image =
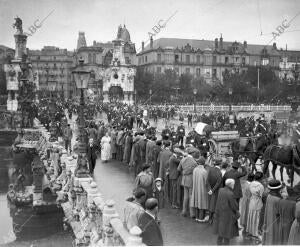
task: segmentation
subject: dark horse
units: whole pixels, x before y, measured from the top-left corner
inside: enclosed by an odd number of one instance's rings
[[[276,178],[275,174],[278,164],[280,167],[281,181],[283,181],[283,169],[285,168],[290,180],[291,184],[291,186],[293,186],[294,176],[294,172],[296,172],[299,176],[300,174],[300,157],[299,159],[300,150],[299,145],[295,145],[289,146],[285,146],[271,145],[266,148],[263,158],[264,160],[264,164],[263,173],[266,174],[268,173],[268,168],[270,160],[271,161],[273,165],[272,170],[272,175],[275,180]]]
[[[253,166],[252,165],[252,170],[256,170],[255,165],[255,163],[259,157],[259,156],[263,155],[264,152],[270,143],[269,138],[265,135],[259,135],[261,136],[249,137],[242,137],[239,139],[231,143],[231,147],[233,155],[233,160],[237,160],[239,155],[241,155],[245,156],[249,158]]]

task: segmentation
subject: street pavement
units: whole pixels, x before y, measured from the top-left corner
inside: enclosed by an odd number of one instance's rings
[[[212,227],[211,225],[203,223],[196,223],[193,219],[180,216],[180,211],[167,206],[166,208],[160,210],[159,214],[161,221],[161,229],[164,241],[164,245],[216,245],[217,236],[213,234]],[[134,187],[134,178],[133,174],[126,165],[117,161],[112,161],[105,163],[98,159],[96,163],[96,167],[94,173],[94,178],[105,200],[112,199],[116,202],[116,210],[123,219],[123,211],[126,199],[132,196],[132,192]],[[232,245],[239,245],[244,244],[242,237],[239,237],[232,240]]]

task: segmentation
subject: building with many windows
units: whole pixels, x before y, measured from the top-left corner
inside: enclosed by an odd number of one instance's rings
[[[48,81],[54,81],[57,83],[56,90],[66,97],[72,94],[72,80],[71,69],[73,65],[74,57],[74,53],[69,51],[52,46],[44,46],[44,48],[40,50],[28,50],[27,53],[33,67],[33,70],[38,72],[39,84],[39,91],[48,91]]]
[[[280,71],[279,75],[280,79],[288,81],[292,81],[296,79],[299,79],[300,63],[300,51],[290,50],[282,50],[280,51],[281,55],[281,58],[279,66],[280,67]]]
[[[225,71],[243,73],[250,66],[267,66],[272,68],[278,76],[279,70],[279,66],[281,55],[276,46],[276,42],[268,46],[249,44],[245,41],[242,43],[236,41],[232,42],[224,42],[221,34],[220,39],[216,38],[214,41],[208,40],[181,39],[173,38],[161,38],[156,40],[150,39],[150,43],[146,48],[142,42],[142,51],[137,54],[138,60],[138,65],[146,71],[154,73],[162,73],[166,70],[171,69],[176,71],[180,75],[185,73],[190,74],[195,77],[203,77],[209,83],[223,81],[223,74]]]

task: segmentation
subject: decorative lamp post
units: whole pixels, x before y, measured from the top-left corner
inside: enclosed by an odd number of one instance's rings
[[[197,89],[195,88],[193,89],[194,99],[194,113],[196,113],[196,101]]]
[[[88,84],[90,79],[90,72],[85,70],[83,66],[84,61],[81,57],[79,60],[79,66],[71,73],[74,75],[74,79],[76,84],[76,87],[81,90],[80,103],[80,107],[78,119],[79,119],[78,125],[79,131],[79,153],[84,154],[86,154],[86,145],[87,147],[86,138],[85,128],[84,109],[84,90],[88,88]]]
[[[50,139],[48,139],[52,142],[57,141],[57,129],[54,121],[55,117],[56,109],[55,99],[53,97],[53,92],[55,92],[57,84],[57,82],[53,80],[54,81],[49,81],[48,79],[47,83],[48,91],[50,91],[50,101],[49,110],[51,122],[50,129]]]
[[[151,100],[152,94],[152,90],[150,88],[149,92],[150,96],[150,106],[151,104]]]

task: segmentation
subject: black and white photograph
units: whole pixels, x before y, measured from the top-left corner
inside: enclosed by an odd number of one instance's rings
[[[0,0],[0,247],[78,247],[137,246],[300,245],[300,0],[45,0]]]

